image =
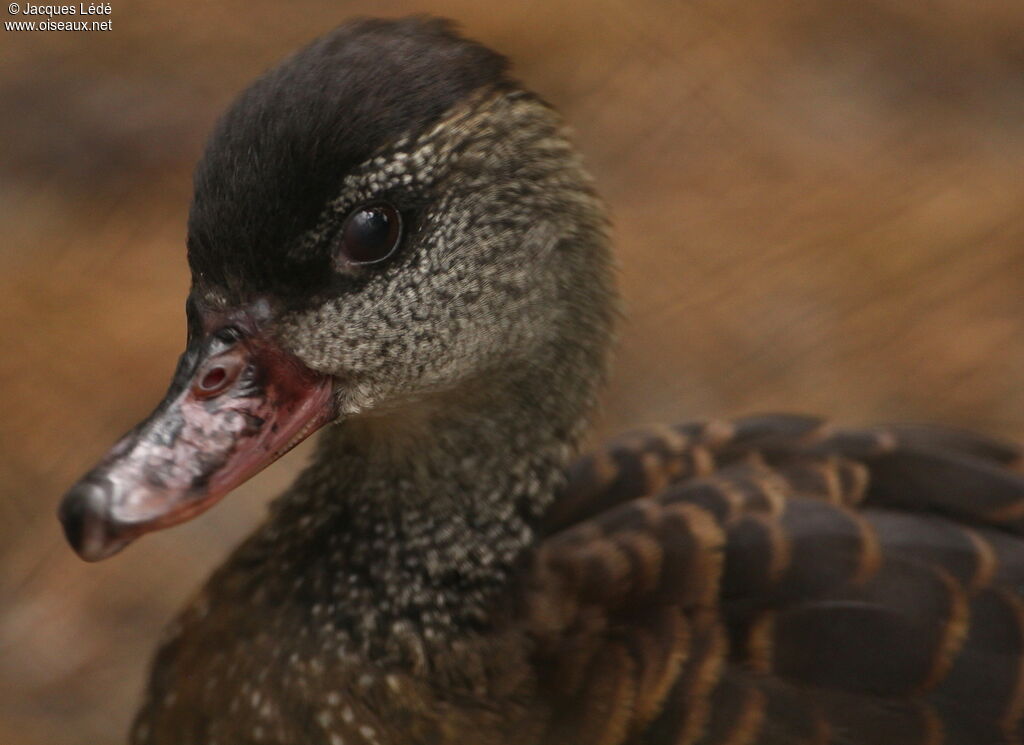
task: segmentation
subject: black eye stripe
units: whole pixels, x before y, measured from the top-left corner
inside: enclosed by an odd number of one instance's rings
[[[402,214],[391,204],[384,202],[377,202],[363,205],[351,211],[344,221],[335,244],[335,258],[345,264],[354,265],[372,264],[383,261],[391,256],[399,245],[402,235]]]

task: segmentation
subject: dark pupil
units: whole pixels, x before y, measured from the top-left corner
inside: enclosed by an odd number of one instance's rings
[[[343,237],[343,250],[348,259],[354,262],[368,262],[377,261],[387,257],[393,248],[395,225],[395,220],[390,216],[385,208],[372,207],[362,209],[352,214],[346,224]]]

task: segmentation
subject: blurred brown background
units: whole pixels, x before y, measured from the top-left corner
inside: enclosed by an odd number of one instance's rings
[[[426,11],[458,18],[468,33],[510,54],[520,77],[564,111],[614,213],[628,313],[600,431],[606,432],[650,420],[673,420],[772,409],[813,411],[849,420],[927,419],[1024,438],[1024,4],[1017,0],[765,0],[579,0],[490,4],[472,0],[425,2],[168,2],[164,0],[112,0],[112,32],[0,33],[0,549],[0,742],[9,745],[116,743],[123,738],[158,631],[185,597],[260,516],[264,499],[287,483],[309,449],[304,447],[194,523],[145,539],[111,562],[82,565],[63,544],[53,512],[61,492],[161,396],[183,339],[186,276],[183,248],[190,170],[215,116],[242,85],[280,56],[350,15]]]

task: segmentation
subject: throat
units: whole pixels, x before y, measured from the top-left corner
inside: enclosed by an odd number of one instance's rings
[[[433,641],[443,645],[447,639],[487,627],[498,596],[509,581],[522,554],[535,541],[538,522],[560,489],[584,425],[586,405],[562,398],[555,413],[542,400],[498,400],[492,395],[488,405],[442,407],[418,417],[405,412],[400,426],[386,416],[355,418],[324,433],[312,464],[273,508],[266,545],[288,554],[274,561],[288,568],[289,577],[302,577],[289,600],[323,616],[309,620],[343,631],[351,644],[372,658],[414,659],[418,645]]]

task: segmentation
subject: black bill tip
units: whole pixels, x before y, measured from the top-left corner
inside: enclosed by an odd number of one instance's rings
[[[104,485],[84,480],[76,484],[65,494],[58,511],[58,516],[62,524],[67,541],[79,556],[85,561],[99,561],[119,551],[126,544],[108,532],[106,510],[109,500],[109,496]]]

